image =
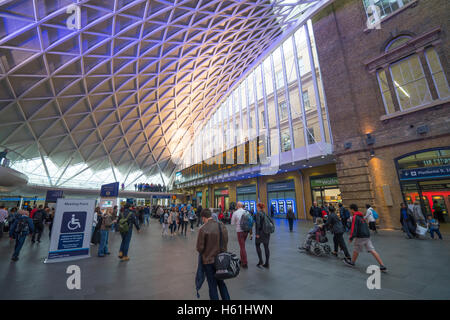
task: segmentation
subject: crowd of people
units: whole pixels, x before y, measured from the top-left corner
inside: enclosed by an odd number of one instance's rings
[[[95,208],[92,230],[91,246],[98,246],[97,253],[98,257],[104,257],[110,254],[108,245],[110,232],[118,232],[122,236],[118,257],[122,262],[130,259],[128,254],[134,227],[139,232],[144,227],[149,227],[151,216],[160,222],[162,237],[187,236],[188,226],[192,234],[198,228],[196,249],[199,255],[199,261],[196,279],[197,291],[206,278],[209,288],[210,299],[219,299],[219,294],[224,301],[231,298],[224,281],[215,277],[216,257],[226,251],[229,237],[226,222],[235,226],[236,238],[239,245],[239,260],[240,268],[247,269],[249,265],[246,249],[246,240],[255,238],[255,248],[258,259],[256,267],[270,269],[270,245],[271,234],[275,232],[275,226],[272,214],[266,211],[263,203],[256,204],[256,213],[247,211],[242,202],[238,202],[230,212],[219,209],[203,209],[201,205],[195,207],[190,204],[182,204],[166,206],[125,206],[101,209],[100,207]],[[304,243],[298,249],[310,252],[327,243],[327,231],[333,235],[333,251],[328,252],[336,257],[343,253],[343,263],[354,267],[360,252],[369,252],[379,264],[381,272],[387,270],[379,254],[375,249],[370,238],[372,233],[377,234],[376,222],[378,215],[371,205],[367,204],[364,213],[360,211],[357,205],[351,204],[347,209],[341,202],[336,209],[332,204],[324,203],[319,206],[315,201],[309,211],[315,225],[308,232]],[[8,231],[10,238],[16,241],[12,258],[13,262],[18,260],[20,251],[29,235],[32,244],[40,241],[47,224],[50,237],[55,213],[54,209],[41,205],[27,210],[12,208],[8,211],[4,206],[0,206],[0,239],[4,231]],[[423,234],[416,230],[422,226],[429,232],[432,239],[435,233],[442,239],[438,224],[443,220],[439,205],[436,202],[431,215],[424,215],[418,202],[406,205],[402,203],[400,210],[400,221],[407,238],[423,238]],[[295,215],[290,207],[286,216],[289,223],[289,231],[293,233],[293,225]],[[351,255],[344,237],[348,233],[348,243],[353,243],[353,251]]]
[[[135,191],[144,192],[167,192],[167,187],[160,184],[139,183],[134,185],[135,189]]]

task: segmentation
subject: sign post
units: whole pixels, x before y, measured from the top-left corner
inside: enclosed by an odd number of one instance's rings
[[[62,262],[76,260],[90,257],[89,253],[95,205],[95,200],[87,200],[65,199],[59,198],[57,201],[56,209],[51,236],[48,258],[43,263]]]

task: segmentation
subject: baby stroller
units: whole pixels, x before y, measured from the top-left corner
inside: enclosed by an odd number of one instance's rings
[[[320,256],[327,255],[331,253],[331,247],[327,244],[328,240],[325,229],[320,225],[316,225],[309,231],[307,236],[303,244],[299,249],[304,252],[308,252],[316,256]]]

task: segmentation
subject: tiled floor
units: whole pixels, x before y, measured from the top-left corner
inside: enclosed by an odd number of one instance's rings
[[[289,233],[286,220],[277,220],[277,229],[271,240],[271,268],[267,270],[256,268],[257,258],[253,240],[247,242],[250,269],[242,270],[238,278],[226,281],[232,299],[450,299],[450,237],[444,234],[444,240],[407,240],[401,231],[382,231],[372,237],[373,243],[389,270],[381,279],[381,290],[368,290],[366,284],[368,276],[365,269],[376,261],[368,254],[361,254],[355,268],[350,268],[334,257],[316,257],[299,252],[297,248],[311,225],[304,222],[296,223],[293,233]],[[23,249],[19,261],[15,263],[10,262],[13,245],[6,237],[0,240],[0,299],[197,299],[194,281],[197,265],[197,255],[195,248],[197,231],[188,233],[186,238],[181,236],[161,238],[161,226],[153,219],[152,225],[133,235],[130,251],[130,261],[122,262],[116,257],[120,243],[120,235],[112,232],[110,239],[111,256],[99,259],[94,251],[93,257],[70,263],[43,264],[48,248],[48,237],[40,244],[31,245],[28,239]],[[68,290],[66,284],[67,276],[66,269],[71,263],[81,267],[82,290]],[[230,238],[229,251],[240,253],[233,226],[228,226]],[[200,292],[201,299],[209,299],[206,281]]]

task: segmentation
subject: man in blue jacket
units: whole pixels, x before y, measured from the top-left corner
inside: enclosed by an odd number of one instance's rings
[[[29,212],[25,210],[19,210],[19,216],[15,220],[11,226],[9,233],[10,238],[16,240],[14,252],[12,257],[12,261],[17,261],[19,258],[19,254],[26,239],[26,237],[34,232],[34,225],[32,220],[29,216]]]

